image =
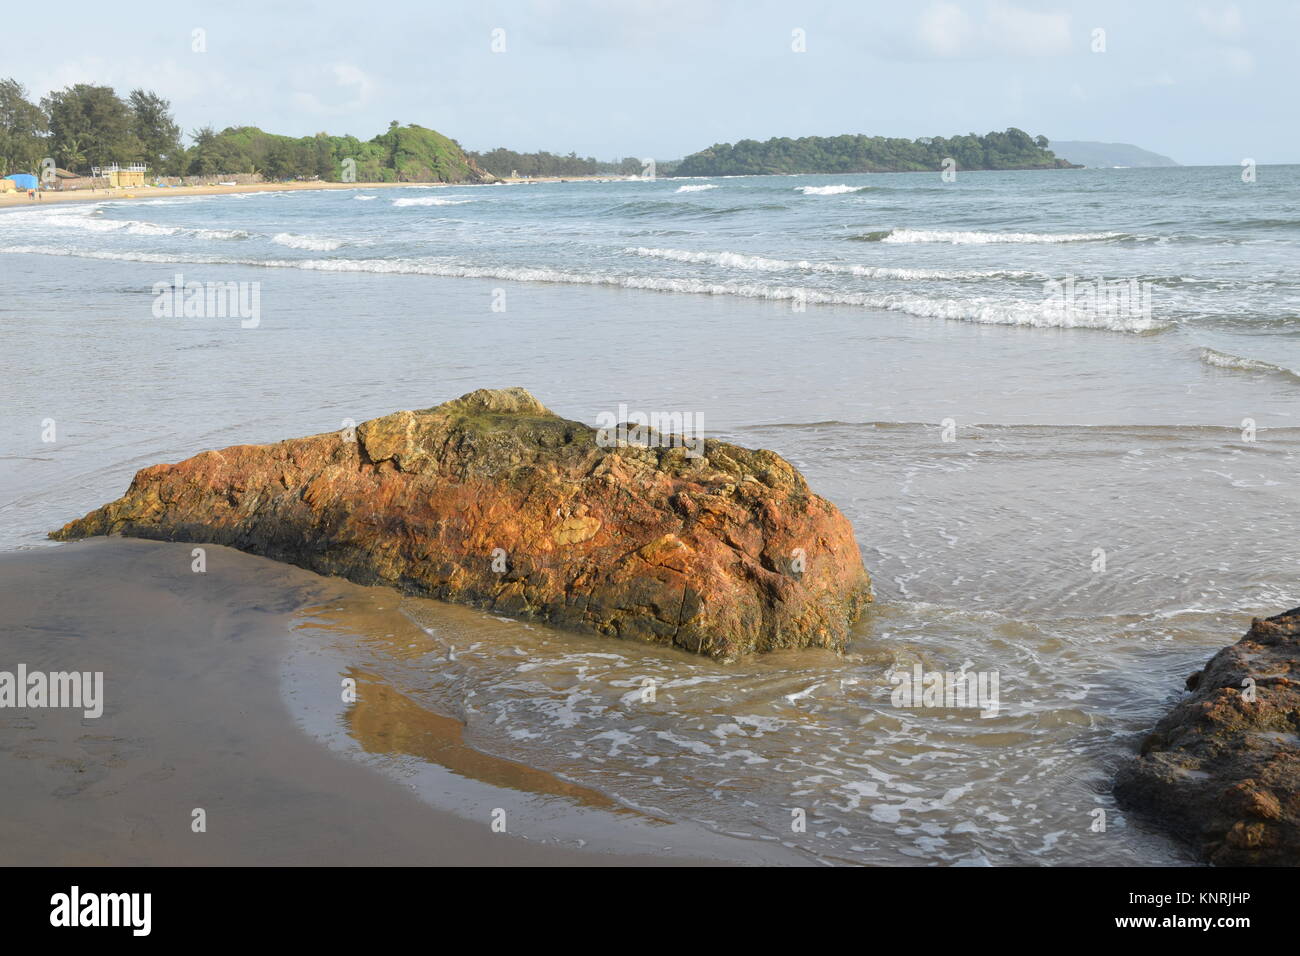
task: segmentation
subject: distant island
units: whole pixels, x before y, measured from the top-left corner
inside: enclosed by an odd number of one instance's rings
[[[953,161],[957,170],[996,170],[1072,168],[1074,164],[1055,155],[1044,136],[1033,137],[1018,128],[1010,128],[1002,132],[991,132],[981,136],[973,133],[951,137],[924,137],[914,140],[850,134],[831,137],[772,138],[764,142],[743,139],[735,144],[718,144],[684,158],[672,173],[677,176],[759,175],[772,174],[827,174],[942,170]]]
[[[1066,156],[1074,163],[1093,168],[1138,167],[1175,167],[1181,165],[1171,158],[1145,150],[1131,144],[1082,141],[1054,141],[1049,142],[1049,148],[1059,155]]]

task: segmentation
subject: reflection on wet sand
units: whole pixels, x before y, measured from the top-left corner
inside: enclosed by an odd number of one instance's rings
[[[349,668],[345,675],[356,680],[357,700],[345,711],[349,733],[367,753],[414,756],[440,765],[459,774],[499,787],[569,798],[583,805],[626,813],[635,813],[598,792],[563,780],[549,773],[509,760],[488,755],[466,744],[463,739],[464,726],[460,721],[427,710],[395,690],[381,679],[357,668]]]
[[[349,734],[366,753],[415,756],[467,777],[492,785],[536,794],[567,797],[584,806],[643,816],[599,792],[515,761],[489,755],[464,742],[464,722],[430,710],[397,690],[377,674],[351,665],[339,678],[349,677],[356,681],[356,699],[343,714]],[[386,589],[359,588],[354,597],[341,604],[320,605],[306,609],[296,626],[301,629],[323,629],[360,642],[391,657],[408,663],[440,650],[433,640],[399,610],[400,596]]]

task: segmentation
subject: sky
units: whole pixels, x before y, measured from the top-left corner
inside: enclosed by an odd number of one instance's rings
[[[36,97],[77,82],[111,85],[123,95],[140,85],[168,98],[183,130],[248,124],[297,137],[323,131],[371,138],[394,120],[436,128],[474,151],[495,148],[669,161],[721,141],[851,133],[914,138],[1016,128],[1052,139],[1132,143],[1187,164],[1300,163],[1300,132],[1294,79],[1300,4],[1291,0],[1226,3],[1170,2],[1047,2],[987,0],[803,0],[799,2],[708,0],[386,0],[376,3],[280,0],[120,5],[66,0],[36,26],[0,32],[0,76],[14,76]]]

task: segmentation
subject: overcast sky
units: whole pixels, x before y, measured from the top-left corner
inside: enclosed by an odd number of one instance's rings
[[[470,149],[547,150],[600,157],[676,158],[716,142],[857,132],[913,138],[1016,127],[1051,138],[1129,142],[1189,164],[1300,162],[1296,70],[1300,4],[1289,0],[1254,2],[1063,2],[808,0],[789,2],[685,0],[399,0],[332,2],[113,4],[67,1],[31,8],[34,25],[0,31],[0,75],[13,75],[37,96],[76,82],[150,88],[170,99],[181,127],[249,125],[297,136],[324,130],[370,138],[395,119],[437,128]],[[195,30],[201,30],[206,51],[196,52]]]

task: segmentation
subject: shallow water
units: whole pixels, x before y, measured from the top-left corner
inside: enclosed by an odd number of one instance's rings
[[[45,547],[44,532],[122,493],[136,468],[210,448],[325,431],[401,408],[423,408],[481,386],[525,385],[558,413],[588,422],[616,406],[702,414],[707,434],[779,451],[852,520],[879,602],[857,628],[847,655],[779,654],[726,666],[648,647],[555,632],[413,598],[400,603],[412,637],[395,647],[391,624],[357,611],[337,634],[345,660],[429,709],[462,719],[471,746],[648,814],[782,846],[810,860],[917,864],[1186,862],[1185,851],[1113,808],[1110,775],[1180,691],[1183,678],[1258,616],[1296,605],[1300,380],[1295,167],[1266,167],[1249,187],[1230,169],[964,174],[953,192],[928,176],[825,177],[307,193],[93,205],[0,214],[0,247],[42,249],[3,257],[0,548]],[[1048,327],[1050,308],[1021,326],[1046,276],[1154,277],[1151,330]],[[261,282],[261,321],[155,318],[152,289],[180,269],[188,279]],[[927,670],[997,673],[999,712],[892,707],[890,673],[918,662]],[[790,289],[823,294],[795,312]],[[791,831],[793,809],[807,812],[807,833]],[[1097,808],[1107,811],[1107,831],[1093,832]]]

